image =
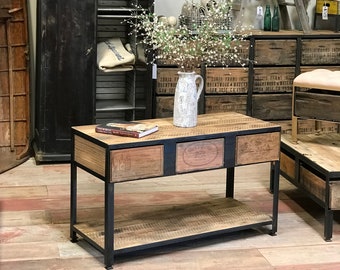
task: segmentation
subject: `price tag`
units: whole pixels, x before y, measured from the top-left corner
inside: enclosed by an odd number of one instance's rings
[[[322,20],[328,20],[328,5],[330,5],[325,3],[322,9]]]
[[[157,79],[157,64],[153,64],[152,67],[152,79]]]
[[[258,6],[257,9],[257,15],[259,16],[263,16],[263,10],[262,6]]]

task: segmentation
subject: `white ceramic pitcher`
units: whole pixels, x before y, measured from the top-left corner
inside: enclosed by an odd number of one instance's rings
[[[204,82],[202,76],[198,75],[194,72],[178,72],[179,78],[177,83],[176,88],[174,99],[173,124],[179,127],[193,127],[197,125],[198,103],[199,98],[203,89]],[[198,88],[196,83],[197,79],[199,81]]]

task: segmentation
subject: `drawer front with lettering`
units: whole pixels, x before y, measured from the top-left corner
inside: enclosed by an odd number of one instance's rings
[[[319,40],[311,39],[302,40],[302,47],[301,54],[302,52],[301,61],[301,65],[318,65],[322,64],[331,65],[336,65],[340,64],[340,49],[339,51],[340,44],[340,40],[336,39],[317,39]]]
[[[268,65],[279,66],[290,65],[295,66],[296,60],[296,40],[256,40],[255,45],[255,55],[254,62],[256,66],[263,65]]]
[[[111,154],[111,182],[119,182],[129,180],[134,180],[144,178],[155,177],[164,175],[163,164],[164,150],[162,145],[157,145],[155,146],[141,147],[128,149],[118,150],[112,150],[110,154]]]
[[[202,170],[219,168],[223,167],[224,163],[224,138],[219,138],[221,139],[217,139],[198,141],[188,142],[182,143],[178,143],[176,147],[176,173],[180,173],[194,171]]]
[[[293,81],[295,77],[295,67],[269,67],[263,68],[256,67],[254,70],[254,77],[253,92],[256,93],[285,93],[283,92],[292,93],[292,87]]]
[[[225,68],[227,69],[219,68],[214,68],[208,67],[206,71],[206,83],[205,94],[223,94],[227,93],[230,94],[241,93],[246,94],[248,91],[248,68]]]
[[[250,135],[238,136],[236,139],[236,150],[235,165],[243,165],[257,163],[273,161],[279,160],[280,150],[280,132],[274,132],[272,133],[267,133]]]

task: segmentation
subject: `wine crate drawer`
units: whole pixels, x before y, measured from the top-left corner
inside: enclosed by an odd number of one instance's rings
[[[340,97],[337,92],[331,92],[329,93],[321,90],[318,92],[296,92],[295,99],[295,115],[298,116],[323,120],[333,121],[340,122]]]
[[[159,95],[174,95],[175,93],[177,82],[179,77],[178,73],[179,69],[177,68],[158,68],[157,71],[157,75],[156,94]],[[200,74],[200,69],[195,69],[196,74]]]
[[[80,164],[97,173],[102,176],[105,176],[105,152],[106,154],[105,148],[104,148],[85,139],[76,135],[74,138],[74,160]]]
[[[301,64],[304,65],[323,65],[321,64],[330,65],[335,65],[340,64],[340,39],[303,39],[302,42],[302,48],[301,53],[302,51]]]
[[[280,154],[280,170],[283,172],[292,179],[295,179],[295,160],[290,157],[284,153],[282,151]]]
[[[306,190],[318,198],[322,201],[325,202],[325,188],[326,186],[325,181],[313,173],[309,170],[301,166],[300,169],[300,183],[304,188]]]
[[[176,172],[179,173],[202,170],[219,168],[223,167],[224,163],[224,138],[219,139],[196,141],[190,142],[178,143],[176,147]]]
[[[330,208],[334,210],[340,210],[340,181],[331,181],[330,184]]]
[[[155,107],[156,118],[172,117],[173,115],[174,97],[172,96],[169,97],[165,96],[159,96],[157,97],[156,98],[156,109]]]
[[[110,152],[111,158],[111,182],[117,182],[129,180],[133,180],[152,177],[162,176],[164,172],[163,168],[164,164],[164,152],[163,145],[152,146],[140,147],[128,149],[117,150],[113,150]]]
[[[286,120],[291,119],[292,98],[292,94],[290,93],[288,94],[257,94],[253,95],[252,106],[252,116],[260,119],[267,120]]]
[[[299,182],[302,188],[319,199],[323,202],[325,202],[326,186],[326,181],[312,172],[307,168],[300,166],[299,173],[300,177]],[[330,181],[329,205],[331,209],[336,210],[340,210],[340,181]],[[295,161],[288,156],[281,152],[280,169],[293,179],[295,179]]]
[[[238,136],[236,139],[236,150],[235,165],[243,165],[255,163],[264,162],[274,161],[279,159],[280,151],[280,132],[275,132],[273,133],[258,134],[250,135]]]
[[[217,95],[215,96],[206,96],[205,99],[205,112],[208,113],[212,113],[223,112],[232,111],[244,114],[246,114],[247,108],[247,96],[245,95]]]
[[[316,124],[316,120],[310,119],[298,119],[298,134],[308,134],[315,133],[316,131],[324,133],[337,133],[338,131],[338,124],[333,122],[323,121],[317,123],[319,124]],[[282,134],[291,134],[292,132],[292,121],[290,120],[286,120],[282,121],[278,121],[278,125],[280,123],[281,127]],[[275,124],[275,121],[271,121],[274,122]]]
[[[156,94],[162,95],[160,94],[174,94],[175,92],[176,87],[178,79],[178,69],[174,68],[158,68],[157,71],[157,75]]]
[[[338,71],[340,70],[340,66],[302,66],[301,65],[300,70],[301,73],[308,72],[312,71],[316,69],[327,69],[331,71]]]
[[[206,73],[206,87],[205,92],[208,94],[213,94],[218,93],[216,94],[231,93],[248,93],[248,68],[207,68]]]
[[[256,67],[254,70],[254,76],[253,93],[271,93],[275,92],[277,93],[288,92],[292,92],[292,87],[295,76],[295,67],[280,67],[260,68]]]
[[[255,43],[255,54],[254,63],[256,66],[261,65],[266,65],[279,66],[290,65],[295,66],[296,62],[296,40],[257,40]]]

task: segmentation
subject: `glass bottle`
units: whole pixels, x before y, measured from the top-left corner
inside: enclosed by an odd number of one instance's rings
[[[266,5],[266,7],[264,17],[264,31],[271,31],[271,14],[270,5]]]
[[[254,29],[262,30],[263,28],[263,10],[262,6],[258,6],[256,10],[256,14],[254,26]]]
[[[272,31],[279,31],[280,27],[280,21],[279,17],[278,6],[275,6],[274,9],[274,13],[272,19]]]

